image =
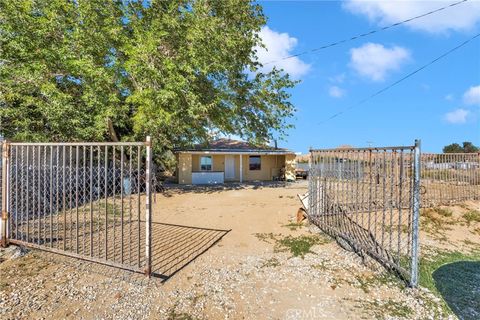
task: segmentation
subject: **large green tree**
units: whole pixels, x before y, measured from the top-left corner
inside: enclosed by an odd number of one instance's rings
[[[480,149],[474,145],[470,142],[463,142],[463,146],[457,143],[453,143],[444,147],[443,149],[443,153],[474,153],[479,152]]]
[[[296,83],[280,70],[263,73],[254,49],[262,45],[258,33],[266,20],[259,5],[242,0],[173,0],[169,1],[89,0],[1,0],[0,5],[0,98],[1,134],[10,139],[36,141],[84,140],[137,140],[152,134],[158,152],[206,140],[216,134],[235,134],[255,142],[262,142],[275,136],[281,138],[291,126],[288,121],[295,111],[289,100],[289,89]]]
[[[122,93],[124,79],[121,72],[121,64],[116,61],[120,55],[115,53],[115,48],[119,47],[125,34],[122,22],[123,13],[118,3],[111,1],[19,1],[1,0],[0,5],[0,99],[1,133],[7,138],[15,140],[41,141],[82,140],[102,140],[106,138],[107,118],[121,126],[125,126],[128,119],[127,110]]]

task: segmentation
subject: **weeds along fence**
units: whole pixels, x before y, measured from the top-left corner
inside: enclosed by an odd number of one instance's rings
[[[455,202],[469,200],[480,200],[480,153],[427,154],[423,153],[421,160],[422,164],[421,177],[421,190],[422,206],[429,207],[440,205],[447,205]]]
[[[420,146],[417,142],[415,146],[397,147],[350,149],[311,150],[309,185],[309,206],[308,211],[309,219],[323,230],[358,253],[369,255],[391,270],[396,272],[413,286],[417,286],[418,276],[418,226],[420,199]]]
[[[115,143],[3,143],[2,184],[2,229],[3,241],[50,251],[110,265],[129,270],[150,274],[151,268],[151,171],[151,149],[149,140],[145,142]]]

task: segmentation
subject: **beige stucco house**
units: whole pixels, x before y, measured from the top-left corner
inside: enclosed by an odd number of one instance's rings
[[[279,180],[284,178],[286,180],[295,180],[295,154],[291,151],[284,149],[266,146],[260,147],[252,145],[246,142],[228,139],[220,139],[209,143],[208,145],[197,145],[190,149],[186,149],[176,150],[177,164],[177,179],[179,184],[215,184],[229,182],[266,181]]]

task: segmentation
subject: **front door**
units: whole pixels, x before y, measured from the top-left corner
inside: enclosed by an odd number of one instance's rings
[[[233,155],[225,155],[225,179],[227,180],[231,180],[235,179],[235,156]]]

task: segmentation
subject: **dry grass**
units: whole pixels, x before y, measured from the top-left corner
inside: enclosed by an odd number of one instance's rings
[[[423,230],[430,234],[435,235],[439,235],[446,231],[450,230],[449,226],[453,220],[449,218],[451,218],[453,214],[451,210],[438,208],[428,208],[421,210],[421,226]]]
[[[474,210],[470,210],[462,215],[463,219],[465,219],[467,226],[469,226],[473,223],[479,223],[480,221],[480,211]]]

